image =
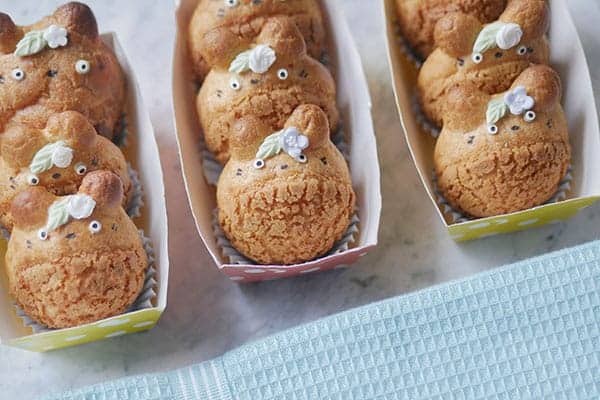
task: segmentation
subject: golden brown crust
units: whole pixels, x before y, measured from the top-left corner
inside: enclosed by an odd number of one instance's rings
[[[470,82],[488,94],[497,93],[507,90],[518,76],[522,72],[532,64],[547,64],[549,60],[549,48],[545,35],[548,25],[548,9],[545,0],[509,0],[507,7],[498,20],[505,22],[518,23],[524,32],[520,44],[513,48],[506,50],[495,48],[489,50],[483,54],[483,61],[478,64],[472,60],[473,46],[483,26],[472,17],[461,13],[450,13],[438,21],[435,32],[436,42],[439,46],[427,59],[419,72],[418,83],[421,108],[428,119],[438,126],[442,123],[441,119],[445,96],[450,88],[455,85]],[[519,54],[517,49],[523,45],[527,50],[523,56]]]
[[[419,56],[424,59],[434,50],[434,31],[437,21],[449,13],[460,11],[461,12],[472,16],[483,23],[488,23],[497,19],[504,9],[506,5],[506,0],[396,0],[398,18],[401,30],[404,37],[413,51]]]
[[[346,162],[329,138],[326,116],[318,106],[310,105],[297,107],[285,127],[295,127],[309,138],[309,147],[303,151],[308,160],[303,165],[284,152],[265,160],[265,167],[257,170],[253,165],[255,155],[262,140],[273,131],[258,118],[243,118],[235,127],[241,138],[233,140],[232,157],[226,165],[218,183],[217,196],[220,224],[233,246],[246,256],[262,264],[294,264],[308,261],[324,254],[340,239],[347,229],[354,209],[355,196]]]
[[[207,146],[221,163],[225,163],[229,157],[229,135],[236,120],[245,116],[254,116],[261,119],[270,126],[273,131],[281,129],[295,108],[302,104],[316,104],[326,111],[332,131],[337,128],[339,116],[336,104],[336,92],[335,83],[329,71],[322,65],[307,55],[304,48],[302,38],[296,27],[286,19],[276,18],[263,25],[263,30],[259,36],[257,44],[266,44],[276,51],[277,60],[265,74],[259,74],[249,71],[239,74],[230,73],[226,68],[215,68],[208,75],[197,98],[197,107]],[[286,80],[281,80],[278,76],[279,69],[286,69],[289,76]],[[235,90],[230,87],[232,79],[236,79],[240,86],[240,90]]]
[[[449,96],[450,101],[444,115],[444,127],[436,144],[434,160],[439,187],[447,200],[456,208],[472,216],[485,217],[525,210],[544,203],[556,193],[559,183],[567,172],[571,156],[566,119],[560,103],[560,81],[557,74],[545,65],[528,68],[515,82],[512,87],[525,86],[528,95],[533,97],[537,104],[533,109],[537,115],[533,122],[526,122],[523,115],[513,115],[509,113],[497,123],[499,133],[493,136],[488,133],[485,114],[488,102],[493,98],[471,86],[453,88]],[[539,93],[540,102],[536,97]]]
[[[0,86],[0,131],[19,125],[42,129],[52,114],[70,110],[84,114],[102,135],[112,138],[123,110],[125,98],[125,79],[119,63],[114,54],[103,42],[99,35],[95,18],[89,7],[79,3],[69,3],[57,9],[55,13],[30,26],[16,27],[6,14],[0,15],[0,75],[2,79]],[[55,49],[46,48],[37,54],[21,57],[13,54],[16,44],[27,31],[44,29],[53,24],[65,27],[68,32],[68,42],[66,46]],[[77,74],[75,66],[79,60],[89,61],[90,67],[88,74]],[[17,67],[26,75],[19,81],[12,78],[12,71]]]
[[[77,173],[76,167],[85,166],[87,174],[99,170],[106,170],[115,173],[123,183],[126,193],[118,200],[126,205],[132,193],[132,185],[129,175],[126,161],[119,148],[106,138],[99,136],[84,116],[76,112],[68,111],[50,116],[47,127],[41,131],[33,128],[13,127],[0,136],[0,224],[11,231],[14,221],[9,209],[13,198],[20,192],[30,187],[29,179],[33,175],[38,178],[40,186],[58,196],[73,194],[77,192],[84,178],[84,174]],[[29,169],[35,154],[45,146],[45,145],[61,141],[73,150],[73,160],[65,169],[54,166],[46,171],[35,174]]]
[[[238,5],[234,7],[227,7],[224,1],[218,0],[201,0],[197,6],[190,22],[188,36],[189,50],[194,69],[199,79],[203,80],[213,66],[226,67],[235,55],[252,44],[269,18],[283,16],[289,18],[294,22],[307,42],[308,52],[313,58],[320,59],[325,46],[325,33],[322,16],[318,0],[296,0],[292,1],[264,0],[258,2],[250,0],[238,0]]]
[[[113,199],[119,191],[115,185],[120,179],[107,171],[100,171],[87,175],[82,186],[98,202],[91,217],[80,220],[71,219],[68,223],[49,233],[47,240],[38,239],[38,230],[45,226],[48,208],[57,198],[40,188],[32,188],[20,194],[14,201],[12,207],[16,222],[6,253],[6,264],[10,291],[21,308],[33,319],[51,328],[65,328],[92,322],[122,313],[135,301],[142,288],[148,260],[136,227],[119,205],[106,199]],[[91,233],[89,226],[92,221],[99,221],[103,228],[97,233]]]

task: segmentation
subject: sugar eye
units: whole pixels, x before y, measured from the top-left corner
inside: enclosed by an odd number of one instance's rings
[[[25,77],[25,72],[22,70],[18,68],[16,68],[12,70],[11,74],[12,78],[16,80],[16,81],[20,81],[24,79]]]
[[[90,70],[90,62],[86,60],[78,60],[75,65],[76,72],[80,74],[87,74]]]
[[[307,161],[307,157],[303,154],[301,154],[296,158],[298,162],[302,163],[306,163]]]
[[[37,186],[39,183],[39,178],[35,175],[30,175],[27,177],[27,181],[30,186]]]
[[[37,234],[38,238],[39,239],[43,241],[47,240],[48,236],[48,234],[46,230],[44,229],[40,229]]]
[[[522,56],[526,54],[527,54],[527,47],[525,46],[519,46],[517,50],[517,54]]]
[[[535,112],[530,110],[525,113],[524,120],[527,122],[533,122],[536,118],[536,114]]]
[[[98,221],[94,220],[89,225],[89,231],[93,234],[99,233],[100,232],[102,228],[102,224]]]
[[[83,175],[87,172],[87,168],[85,164],[81,163],[79,163],[75,165],[75,170],[78,175]]]
[[[277,73],[279,79],[282,80],[286,80],[289,76],[289,74],[287,70],[285,69],[280,69]]]
[[[480,53],[474,53],[472,56],[472,61],[476,64],[478,64],[482,62],[483,60],[483,55]]]
[[[498,132],[499,131],[497,126],[495,125],[489,125],[488,128],[488,133],[492,135],[496,135]]]
[[[225,5],[229,7],[235,7],[239,4],[238,0],[225,0]]]
[[[264,160],[260,159],[256,159],[253,164],[254,168],[257,169],[262,169],[265,165],[265,164]]]
[[[241,85],[238,79],[236,78],[232,78],[230,81],[230,86],[232,89],[237,91],[241,89]]]

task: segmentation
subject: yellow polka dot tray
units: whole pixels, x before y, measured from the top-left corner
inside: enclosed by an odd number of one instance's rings
[[[135,213],[133,221],[144,237],[143,241],[149,260],[143,289],[137,300],[128,311],[120,315],[91,323],[66,329],[50,329],[34,322],[15,305],[15,301],[9,294],[7,277],[5,273],[0,274],[0,340],[2,344],[37,352],[44,352],[68,347],[147,330],[155,326],[166,307],[168,272],[169,267],[167,237],[168,231],[163,179],[158,150],[149,116],[146,111],[134,75],[114,34],[110,33],[102,36],[103,40],[114,50],[127,78],[128,94],[125,113],[126,125],[123,130],[126,136],[120,145],[124,153],[134,170],[139,171],[139,183],[142,189],[141,201],[136,205],[141,206],[140,211]],[[8,242],[0,240],[0,269],[5,270],[4,260]]]
[[[571,147],[571,164],[552,199],[539,206],[513,213],[483,218],[471,218],[452,207],[441,194],[436,181],[434,155],[438,133],[418,105],[418,80],[420,68],[426,68],[427,62],[423,65],[408,48],[400,33],[394,0],[384,0],[384,6],[388,51],[394,90],[401,121],[409,149],[425,189],[450,235],[455,241],[465,241],[542,226],[568,219],[600,199],[600,131],[589,69],[581,42],[565,2],[558,0],[550,0],[550,28],[548,35],[551,67],[558,73],[562,82],[562,105],[566,116]],[[459,57],[456,62],[456,72],[467,63],[482,63],[481,58],[489,55],[473,52],[474,60]],[[487,116],[488,130],[484,135],[498,135],[498,128],[488,115],[483,115],[482,122]],[[497,49],[490,52],[493,58],[485,61],[491,63],[507,54]],[[520,126],[512,125],[513,132],[505,135],[518,135],[527,125]],[[521,53],[532,53],[534,49],[528,49],[524,46],[515,46],[514,51]],[[475,136],[464,135],[464,142],[471,144]],[[526,125],[528,116],[535,118],[529,111],[523,118]],[[460,109],[461,103],[457,101],[456,108]],[[553,124],[551,118],[546,124]],[[508,110],[508,106],[500,105]],[[511,108],[510,113],[516,115]],[[472,108],[464,107],[467,111]]]

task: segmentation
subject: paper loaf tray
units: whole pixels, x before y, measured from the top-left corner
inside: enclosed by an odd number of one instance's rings
[[[394,0],[384,0],[388,52],[394,89],[401,121],[409,148],[421,179],[438,213],[453,239],[463,241],[545,225],[567,219],[600,199],[600,134],[597,114],[591,79],[583,48],[567,7],[566,2],[562,0],[550,0],[551,16],[551,26],[549,34],[551,57],[551,66],[557,70],[561,77],[563,85],[563,105],[568,121],[572,150],[573,183],[566,200],[511,214],[473,220],[461,223],[453,223],[442,208],[438,206],[432,180],[434,139],[420,125],[415,114],[413,105],[417,92],[416,84],[417,70],[414,64],[405,54],[396,34],[396,10]]]
[[[192,211],[198,231],[219,269],[235,281],[248,282],[288,277],[304,273],[328,270],[337,266],[350,264],[376,246],[381,207],[380,177],[375,138],[370,110],[371,104],[367,85],[359,56],[344,18],[336,8],[335,1],[328,0],[322,1],[324,14],[329,26],[331,59],[345,61],[336,65],[335,72],[338,95],[338,105],[349,142],[350,154],[349,163],[359,211],[360,224],[356,245],[347,251],[298,265],[284,266],[249,265],[229,264],[220,249],[212,228],[213,211],[216,207],[215,188],[207,183],[203,173],[202,155],[199,149],[201,134],[195,104],[196,91],[187,54],[187,27],[197,1],[193,0],[176,1],[177,30],[173,69],[173,100],[176,128],[184,179]]]
[[[156,324],[166,306],[169,265],[167,237],[168,230],[163,178],[158,150],[149,116],[144,106],[135,76],[114,33],[102,34],[103,40],[114,50],[127,78],[127,96],[126,110],[128,129],[128,144],[124,149],[125,157],[139,173],[144,193],[143,197],[144,205],[141,210],[142,215],[134,220],[138,228],[143,230],[152,242],[157,273],[156,299],[152,302],[154,307],[124,314],[96,322],[72,328],[56,330],[31,335],[31,329],[25,327],[22,320],[17,317],[12,299],[8,293],[8,284],[5,272],[0,274],[0,338],[3,344],[32,351],[43,352],[63,348],[150,329]],[[0,246],[0,269],[4,270],[4,255],[6,251],[6,241],[1,241]]]

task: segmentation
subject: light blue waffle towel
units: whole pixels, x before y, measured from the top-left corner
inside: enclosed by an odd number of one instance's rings
[[[317,400],[393,399],[402,400],[431,399],[504,399],[508,400],[527,399],[600,399],[600,243],[596,242],[505,267],[474,277],[349,311],[275,335],[232,351],[218,359],[171,372],[147,375],[106,383],[48,398],[55,400],[257,400],[280,399]]]

